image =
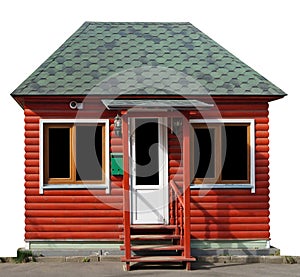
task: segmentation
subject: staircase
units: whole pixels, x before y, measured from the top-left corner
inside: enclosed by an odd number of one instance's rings
[[[127,220],[124,220],[124,225],[120,226],[125,233],[119,237],[124,240],[124,244],[119,248],[125,252],[125,256],[121,258],[121,261],[126,263],[124,268],[126,271],[130,271],[130,263],[184,263],[187,270],[190,270],[191,262],[196,260],[190,256],[190,230],[189,226],[185,226],[184,207],[184,200],[175,182],[171,181],[170,186],[170,199],[174,199],[170,205],[170,225],[130,225],[127,216]]]

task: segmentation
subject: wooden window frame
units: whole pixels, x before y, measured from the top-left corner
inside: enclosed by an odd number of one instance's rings
[[[73,176],[73,145],[73,141],[72,139],[74,130],[72,124],[56,123],[53,124],[51,123],[44,125],[44,138],[43,136],[44,144],[44,148],[43,146],[44,152],[44,183],[47,184],[63,184],[74,183]],[[68,129],[69,129],[69,160],[70,164],[69,173],[70,178],[50,178],[49,175],[49,129],[52,129],[50,128],[57,129],[61,128]]]
[[[255,122],[251,119],[241,119],[203,120],[193,119],[189,121],[192,125],[192,130],[195,128],[216,128],[217,131],[215,136],[215,170],[218,174],[215,174],[215,178],[194,178],[192,182],[192,188],[251,188],[252,192],[255,192],[255,132],[254,128]],[[247,126],[247,180],[222,180],[222,151],[222,126]],[[191,173],[195,172],[194,171],[194,135],[191,135]]]
[[[39,191],[42,195],[44,190],[45,189],[105,189],[107,194],[110,193],[110,187],[109,156],[109,119],[40,119],[40,141],[39,145],[40,175],[40,187]],[[95,126],[98,125],[102,126],[102,176],[101,180],[76,180],[76,126]],[[47,146],[49,142],[48,137],[48,129],[53,128],[70,128],[70,178],[49,178],[49,153],[47,153]]]
[[[103,184],[105,180],[105,127],[103,123],[92,124],[90,123],[67,124],[61,123],[49,123],[44,125],[44,158],[45,156],[44,165],[44,183],[47,184]],[[77,145],[76,144],[76,128],[79,126],[101,126],[102,132],[102,163],[101,168],[102,172],[102,176],[101,180],[76,180],[76,171],[77,170],[76,161],[77,150],[76,149]],[[67,128],[70,130],[69,135],[70,133],[69,140],[70,138],[69,145],[70,147],[69,151],[70,171],[70,178],[49,178],[49,155],[48,151],[49,147],[49,129],[54,128],[56,129],[61,128]]]
[[[215,167],[214,178],[195,178],[193,179],[193,183],[198,184],[208,183],[209,184],[213,184],[217,183],[218,177],[218,172],[220,172],[220,163],[218,158],[220,151],[220,145],[219,141],[220,137],[220,129],[217,124],[210,124],[209,126],[205,124],[201,123],[197,123],[192,125],[194,130],[195,129],[213,129],[215,133],[215,138],[213,147],[214,147],[215,152],[214,163]],[[195,136],[191,135],[191,173],[195,172],[194,161],[195,156],[194,153],[195,153],[194,148],[194,137]]]
[[[248,184],[250,181],[250,173],[251,169],[250,162],[250,147],[251,149],[250,142],[250,123],[224,123],[224,127],[229,126],[238,126],[247,127],[247,179],[245,180],[231,179],[233,180],[223,180],[221,174],[222,176],[222,170],[219,172],[221,173],[218,180],[217,179],[217,183],[230,184],[234,183],[243,184]],[[222,130],[220,130],[220,137],[221,141],[220,150],[221,152],[223,148],[222,145]],[[220,157],[221,168],[223,167],[222,162],[222,152],[219,153]],[[222,125],[219,127],[222,128]]]

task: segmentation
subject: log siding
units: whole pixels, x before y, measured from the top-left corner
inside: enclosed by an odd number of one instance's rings
[[[25,129],[25,239],[29,241],[40,240],[93,240],[118,241],[123,230],[118,227],[123,224],[122,181],[122,176],[110,176],[110,194],[106,194],[105,190],[95,189],[70,189],[44,190],[43,195],[39,194],[39,140],[39,120],[47,118],[74,118],[79,115],[68,107],[69,101],[74,99],[58,97],[50,98],[44,97],[42,101],[28,97],[24,103]],[[191,214],[191,239],[225,239],[232,240],[241,239],[266,240],[270,238],[269,227],[269,133],[268,104],[264,102],[234,104],[225,102],[216,103],[223,119],[255,119],[255,185],[256,189],[254,194],[250,189],[197,189],[191,190],[190,204]],[[123,152],[122,139],[114,134],[113,120],[117,112],[105,111],[99,99],[96,97],[85,101],[85,110],[79,113],[82,118],[99,118],[101,113],[101,118],[110,119],[110,152]],[[174,179],[180,185],[183,180],[182,155],[178,139],[170,131],[168,136],[169,174],[169,180]],[[216,109],[199,114],[193,112],[188,115],[190,119],[203,118],[215,118],[218,113]]]

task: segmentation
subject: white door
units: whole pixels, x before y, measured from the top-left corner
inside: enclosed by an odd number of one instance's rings
[[[168,170],[167,135],[166,118],[132,118],[130,121],[130,174],[131,196],[131,224],[168,224],[168,212],[169,208],[168,201]]]

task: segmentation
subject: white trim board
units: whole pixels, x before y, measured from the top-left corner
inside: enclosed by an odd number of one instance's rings
[[[105,189],[107,194],[111,193],[110,192],[110,173],[109,150],[109,119],[40,119],[39,128],[39,170],[40,174],[39,175],[39,193],[42,195],[45,189]],[[43,183],[44,177],[44,171],[43,167],[44,163],[44,154],[43,143],[44,143],[43,139],[44,135],[43,132],[44,128],[43,127],[45,123],[104,123],[105,125],[105,184],[85,184],[81,185],[73,184],[55,184],[48,185]]]

